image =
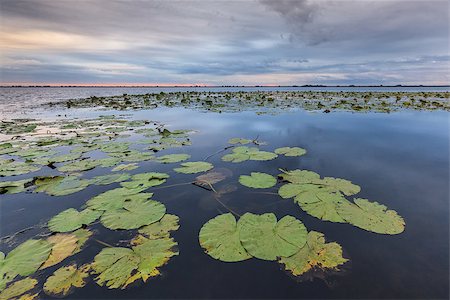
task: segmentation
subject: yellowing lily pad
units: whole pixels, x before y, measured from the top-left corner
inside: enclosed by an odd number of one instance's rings
[[[52,244],[52,250],[49,257],[45,262],[39,269],[44,269],[51,266],[57,264],[73,254],[77,248],[78,240],[76,236],[72,234],[58,234],[48,237],[47,241]]]
[[[296,147],[281,147],[283,148],[278,148],[274,151],[276,154],[283,155],[291,157],[297,156],[301,156],[305,154],[306,154],[306,150],[302,148]]]
[[[102,213],[102,211],[89,209],[89,208],[84,210],[80,212],[73,208],[69,208],[55,216],[48,222],[48,226],[51,231],[56,232],[68,232],[73,231],[80,228],[84,225],[88,225],[98,219]]]
[[[28,277],[21,280],[15,282],[11,284],[5,289],[0,293],[0,300],[21,299],[27,299],[24,297],[31,297],[34,295],[29,294],[25,294],[27,293],[31,290],[35,288],[38,282],[37,280],[29,277]],[[33,299],[35,298],[31,298],[29,299]]]
[[[366,199],[356,198],[358,199],[354,199],[354,204],[349,202],[340,203],[337,208],[338,213],[349,223],[360,228],[373,232],[383,234],[398,234],[404,231],[405,223],[402,217],[398,215],[396,211],[387,209],[387,207],[376,202],[371,202]]]
[[[14,194],[26,191],[26,186],[33,180],[29,179],[23,179],[25,180],[12,181],[8,181],[0,182],[0,194]]]
[[[201,229],[199,235],[199,240],[200,244],[207,254],[216,259],[227,262],[234,262],[246,260],[252,257],[247,252],[241,244],[238,228],[235,217],[230,213],[217,216],[205,223]]]
[[[283,256],[288,257],[296,253],[306,243],[307,231],[302,222],[291,216],[285,216],[277,222],[276,216],[272,213],[268,213],[260,215],[256,215],[251,213],[246,213],[239,219],[238,224],[240,232],[240,241],[249,254],[257,258],[265,260],[275,260],[279,257]]]
[[[48,295],[55,297],[64,297],[72,293],[75,288],[81,288],[85,286],[89,275],[90,265],[84,265],[79,268],[74,264],[62,267],[55,271],[52,276],[47,279],[44,285],[44,292]]]
[[[190,174],[202,172],[205,172],[213,168],[213,166],[211,163],[198,161],[199,162],[189,162],[183,163],[182,162],[181,167],[177,168],[174,169],[175,172],[186,174]]]
[[[276,183],[277,182],[276,178],[268,174],[264,173],[256,172],[252,172],[250,176],[246,175],[241,175],[239,178],[239,182],[243,185],[252,188],[268,188],[273,187]]]
[[[297,253],[289,257],[280,257],[279,262],[284,265],[285,269],[295,276],[303,275],[309,271],[322,271],[333,270],[337,271],[339,267],[349,260],[344,258],[342,253],[342,249],[340,245],[334,242],[330,243],[325,243],[325,239],[323,233],[312,231],[308,233],[307,242]]]
[[[136,229],[146,225],[148,225],[158,221],[164,216],[166,209],[162,203],[153,200],[149,200],[144,202],[140,201],[129,201],[124,203],[122,208],[114,210],[109,210],[104,213],[101,218],[102,224],[106,227],[113,230],[120,229]]]

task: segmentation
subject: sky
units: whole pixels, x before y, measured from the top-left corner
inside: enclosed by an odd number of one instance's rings
[[[440,85],[449,83],[449,0],[412,1],[406,0],[373,1],[277,0],[204,1],[138,0],[119,1],[103,0],[0,0],[0,84],[127,85],[298,85],[310,84],[341,85],[351,84],[358,85],[379,84]]]

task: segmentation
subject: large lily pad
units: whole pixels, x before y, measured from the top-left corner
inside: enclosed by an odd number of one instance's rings
[[[21,299],[34,299],[34,295],[30,294],[27,294],[29,291],[35,288],[38,282],[37,280],[29,277],[28,277],[21,280],[15,282],[11,284],[5,289],[0,293],[0,300]]]
[[[270,152],[264,151],[260,151],[258,148],[254,147],[241,146],[233,148],[232,153],[224,155],[222,158],[223,161],[236,163],[245,161],[249,160],[262,161],[271,160],[277,157],[277,154]]]
[[[51,177],[35,177],[36,192],[44,192],[50,195],[55,196],[62,196],[67,195],[81,191],[88,187],[91,182],[90,180],[82,179],[76,176],[66,176],[68,177],[60,176],[55,176]]]
[[[235,217],[230,213],[217,216],[204,224],[199,233],[199,240],[200,244],[207,254],[216,259],[227,262],[234,262],[246,260],[252,257],[247,252],[241,244],[239,235],[239,231]]]
[[[306,150],[302,148],[296,147],[281,147],[283,148],[278,148],[274,151],[276,154],[283,155],[291,157],[297,156],[301,156],[305,154],[306,154]]]
[[[6,256],[0,251],[0,291],[4,289],[7,283],[13,280],[17,276],[27,276],[32,274],[37,271],[42,264],[46,261],[51,251],[52,245],[48,241],[40,239],[38,240],[31,239],[21,244],[10,252]]]
[[[110,143],[103,144],[100,148],[101,151],[109,153],[125,152],[129,150],[128,149],[130,145],[130,143],[126,142],[108,142]]]
[[[100,210],[86,209],[80,212],[73,208],[69,208],[55,216],[48,222],[48,226],[51,231],[56,232],[68,232],[73,231],[80,228],[84,225],[88,225],[98,219],[102,213]]]
[[[157,160],[162,163],[175,163],[187,160],[191,157],[189,154],[168,154],[170,155],[166,155],[158,157]]]
[[[122,208],[114,210],[109,210],[104,213],[101,218],[102,224],[106,227],[113,230],[120,229],[136,229],[146,225],[148,225],[158,221],[164,216],[166,209],[162,203],[153,200],[149,200],[144,202],[140,201],[129,201],[124,203]]]
[[[371,202],[366,199],[356,198],[358,199],[354,199],[354,203],[347,202],[339,203],[337,210],[341,217],[349,223],[360,228],[373,232],[383,234],[398,234],[404,231],[405,223],[402,217],[398,215],[396,211],[387,209],[387,207],[376,202]]]
[[[238,220],[238,226],[240,229],[240,241],[249,254],[257,258],[267,260],[275,260],[280,256],[288,257],[296,253],[306,243],[307,231],[302,222],[291,216],[285,216],[277,222],[276,216],[272,213],[268,213],[261,215],[257,215],[250,213],[246,213]]]
[[[276,178],[271,175],[264,173],[256,172],[252,172],[250,176],[246,175],[241,175],[239,178],[239,182],[243,185],[252,188],[268,188],[273,187],[276,183],[277,182]]]
[[[135,163],[132,163],[128,164],[121,164],[117,166],[112,169],[113,172],[120,171],[130,171],[138,168],[139,166]]]
[[[205,172],[212,169],[213,165],[211,163],[199,161],[197,162],[189,162],[183,163],[182,162],[181,167],[177,168],[174,169],[175,172],[186,174],[192,174],[201,172]]]
[[[98,166],[100,164],[98,160],[88,159],[83,159],[85,160],[76,161],[68,163],[62,166],[58,167],[59,172],[76,172],[85,171],[93,169]]]
[[[52,276],[47,279],[44,285],[44,292],[48,295],[55,297],[64,297],[72,293],[75,288],[81,288],[85,286],[89,275],[90,265],[84,265],[79,268],[74,264],[62,267],[55,271]]]
[[[98,195],[92,198],[86,202],[88,208],[95,210],[102,211],[114,210],[123,208],[124,204],[129,201],[145,201],[153,196],[153,193],[139,193],[143,190],[141,189],[116,188],[105,192]]]
[[[180,227],[179,222],[179,217],[175,215],[165,214],[161,220],[152,224],[143,227],[139,229],[139,233],[151,239],[159,238],[164,237],[169,237],[171,231],[176,231]]]
[[[338,267],[348,261],[348,259],[344,258],[342,253],[342,249],[340,245],[334,242],[330,243],[325,243],[325,239],[322,233],[312,231],[308,233],[307,242],[297,253],[289,257],[280,257],[279,262],[284,265],[285,269],[295,276],[303,275],[309,271],[313,270],[316,271],[338,270]]]
[[[143,243],[130,249],[121,247],[105,248],[99,254],[95,256],[94,261],[92,265],[94,273],[97,274],[96,281],[100,286],[106,286],[111,289],[116,288],[125,288],[130,284],[140,279],[147,281],[150,277],[159,275],[159,268],[168,262],[171,257],[178,255],[178,251],[173,250],[177,244],[172,238],[163,238],[159,239],[149,239],[143,240]]]
[[[70,256],[74,253],[78,246],[78,240],[76,236],[72,234],[58,234],[48,237],[47,241],[52,244],[52,250],[48,258],[40,268],[40,269],[44,269],[51,266],[55,265],[62,261],[66,258]]]
[[[231,144],[236,145],[234,144],[239,144],[243,145],[248,144],[252,142],[253,141],[249,139],[237,138],[232,138],[228,140],[228,143]]]
[[[147,189],[147,188],[163,184],[169,176],[169,175],[165,173],[149,172],[147,173],[143,173],[134,175],[131,177],[131,181],[127,182],[122,182],[121,185],[126,188],[131,189]]]
[[[135,150],[131,150],[126,152],[120,153],[122,152],[116,153],[111,153],[108,155],[115,157],[119,159],[123,162],[138,162],[142,161],[151,160],[155,158],[155,157],[152,153],[148,152],[140,152]]]

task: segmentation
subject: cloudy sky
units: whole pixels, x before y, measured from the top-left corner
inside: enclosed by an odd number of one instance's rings
[[[0,60],[1,84],[197,84],[220,85],[369,84],[446,84],[450,83],[449,68],[449,0],[411,1],[407,0],[373,1],[277,0],[203,1],[164,1],[58,0],[0,0]]]

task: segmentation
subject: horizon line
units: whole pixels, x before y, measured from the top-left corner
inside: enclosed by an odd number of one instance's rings
[[[0,88],[29,87],[93,87],[128,88],[203,88],[235,87],[242,87],[246,88],[253,87],[450,87],[450,85],[440,84],[395,84],[391,85],[375,84],[364,84],[360,85],[352,84],[327,85],[321,84],[285,85],[266,84],[256,85],[220,85],[198,84],[0,84]]]

